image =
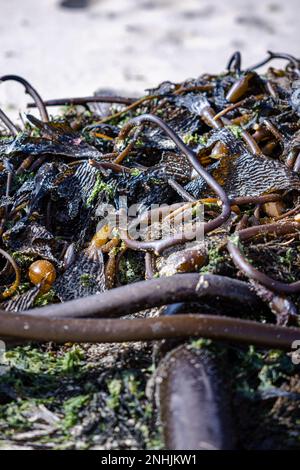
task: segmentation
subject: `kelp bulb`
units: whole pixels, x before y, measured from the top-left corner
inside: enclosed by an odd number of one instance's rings
[[[28,274],[31,282],[36,285],[42,284],[41,288],[41,292],[45,293],[49,291],[56,278],[56,272],[55,268],[52,263],[46,260],[39,260],[32,263],[29,268]]]

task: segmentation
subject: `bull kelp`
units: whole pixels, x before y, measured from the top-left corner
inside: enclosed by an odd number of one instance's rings
[[[39,118],[29,113],[22,129],[0,109],[0,179],[1,289],[0,336],[9,345],[20,344],[6,354],[15,361],[2,377],[4,402],[0,414],[5,442],[32,441],[42,448],[50,445],[41,429],[32,432],[26,421],[29,406],[54,428],[52,448],[81,447],[68,433],[80,428],[80,441],[86,449],[96,443],[105,448],[237,448],[300,448],[298,372],[300,265],[300,60],[288,54],[270,52],[264,61],[243,70],[239,51],[230,58],[226,71],[218,75],[207,74],[179,83],[165,82],[138,98],[98,95],[45,101],[28,81],[16,75],[0,76],[0,82],[16,81],[23,85],[39,111]],[[110,378],[96,385],[93,374],[77,359],[75,372],[92,383],[90,389],[68,384],[63,367],[66,343],[101,343],[97,365]],[[28,374],[37,374],[33,382],[44,388],[43,370],[35,370],[35,354],[40,362],[43,353],[48,366],[67,388],[57,391],[51,379],[49,398],[41,399],[38,390],[23,391],[23,372],[16,372],[27,359]],[[129,373],[122,353],[106,370],[105,361],[112,351],[102,343],[125,344],[128,352],[128,342],[140,342],[139,358]],[[252,408],[259,409],[259,419],[265,424],[263,432],[250,436],[255,423]],[[285,61],[285,69],[270,68],[261,75],[257,69],[276,60]],[[115,434],[110,425],[111,409],[117,423]],[[64,106],[57,115],[48,113],[52,106]],[[56,344],[51,363],[47,343]],[[235,417],[237,407],[242,407],[243,422]],[[145,342],[155,340],[153,365],[151,348]],[[154,427],[161,424],[163,443]],[[40,346],[21,345],[29,341],[39,342]],[[21,374],[17,387],[12,380]],[[180,422],[193,423],[186,429]],[[137,403],[133,409],[126,401]],[[83,421],[93,425],[84,427]]]

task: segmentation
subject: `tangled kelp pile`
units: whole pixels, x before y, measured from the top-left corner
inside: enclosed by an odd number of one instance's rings
[[[260,346],[291,350],[293,341],[299,339],[299,239],[300,137],[299,118],[300,62],[290,55],[270,53],[266,60],[246,70],[241,70],[241,56],[236,52],[229,61],[227,72],[219,75],[204,75],[180,84],[165,82],[139,99],[103,96],[44,101],[26,80],[14,75],[1,77],[0,81],[16,80],[24,85],[40,112],[40,120],[29,114],[23,131],[1,111],[0,117],[7,129],[0,138],[1,172],[0,227],[2,243],[0,335],[4,337],[43,341],[110,342],[196,337],[202,337]],[[205,402],[201,382],[205,376],[214,396],[218,395],[220,379],[217,364],[209,357],[167,340],[156,354],[163,359],[158,369],[162,384],[159,392],[167,446],[174,448],[206,442],[217,448],[232,447],[234,439],[228,431],[230,416],[218,399],[207,404],[207,417],[200,416],[188,433],[176,428],[176,416],[190,415],[194,419],[198,402]],[[255,69],[274,59],[287,60],[285,71],[271,68],[262,76]],[[192,405],[173,408],[169,396],[177,392],[187,394]],[[61,115],[49,118],[48,106],[67,105]],[[218,433],[207,436],[206,425],[213,414]],[[155,309],[141,318],[111,319],[146,310]],[[187,376],[195,383],[191,390],[183,389]],[[136,209],[126,219],[124,225],[123,216],[127,207]],[[182,231],[182,220],[188,212],[191,217]],[[204,208],[203,221],[199,214],[199,207]]]

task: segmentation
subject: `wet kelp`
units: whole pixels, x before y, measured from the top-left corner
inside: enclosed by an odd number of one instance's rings
[[[14,80],[22,84],[39,111],[40,119],[28,113],[22,130],[1,110],[0,121],[3,125],[0,141],[0,248],[1,300],[0,333],[3,338],[44,341],[113,342],[198,337],[291,350],[293,341],[299,339],[299,296],[300,148],[299,60],[289,55],[269,52],[264,62],[247,69],[242,69],[240,53],[233,55],[225,72],[219,75],[205,75],[180,83],[164,82],[141,97],[99,96],[44,101],[35,89],[23,78],[11,74],[0,78],[0,82]],[[287,61],[285,69],[270,67],[264,75],[257,72],[258,67],[276,59]],[[115,318],[137,313],[151,307],[151,318]],[[49,108],[62,104],[66,105],[58,116],[49,116]],[[191,216],[182,231],[184,215]]]

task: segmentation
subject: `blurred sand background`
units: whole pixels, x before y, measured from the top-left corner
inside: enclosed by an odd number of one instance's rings
[[[92,94],[97,89],[112,89],[124,94],[141,95],[144,89],[167,79],[178,81],[207,72],[217,72],[223,70],[231,53],[238,49],[243,53],[244,65],[248,66],[264,58],[268,49],[289,52],[299,57],[299,22],[300,4],[299,0],[191,0],[0,0],[0,74],[19,74],[31,81],[45,99]],[[20,85],[9,82],[0,85],[0,106],[13,113],[20,109],[24,112],[27,100]]]

